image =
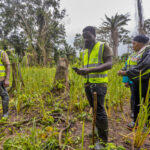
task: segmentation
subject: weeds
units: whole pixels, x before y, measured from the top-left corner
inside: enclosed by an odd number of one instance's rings
[[[149,82],[147,93],[145,100],[143,98],[142,100],[142,96],[141,92],[142,94],[141,90],[142,92],[141,86],[142,88],[141,81],[140,79],[140,90],[139,88],[140,92],[140,109],[136,123],[135,127],[137,124],[137,129],[134,128],[134,137],[133,142],[135,146],[135,147],[140,148],[143,144],[148,135],[149,135],[150,131],[150,123],[148,119],[150,116],[149,111],[150,113],[150,107],[149,109],[150,104],[149,100],[150,84],[150,79]]]
[[[6,139],[3,146],[5,150],[11,150],[22,149],[26,150],[29,149],[44,150],[46,149],[55,150],[59,149],[58,133],[64,125],[60,119],[55,119],[51,114],[60,114],[66,115],[66,123],[68,124],[70,120],[74,124],[78,121],[83,121],[82,129],[82,133],[73,137],[68,129],[66,133],[62,135],[64,145],[63,146],[64,150],[67,148],[75,149],[71,147],[74,146],[78,149],[85,149],[84,145],[85,135],[85,125],[87,121],[91,121],[91,117],[89,113],[89,105],[87,99],[85,95],[83,77],[78,75],[72,70],[70,65],[69,70],[69,90],[66,97],[60,96],[59,97],[53,96],[56,94],[51,92],[51,89],[53,89],[53,82],[56,70],[55,68],[28,67],[21,67],[23,78],[25,83],[25,87],[23,88],[20,87],[14,94],[10,104],[11,109],[15,108],[19,119],[26,118],[30,113],[30,117],[34,117],[38,118],[40,114],[41,121],[40,119],[38,123],[34,118],[33,122],[33,126],[31,128],[30,124],[26,126],[19,126],[20,130],[17,129],[15,137]],[[124,64],[115,64],[112,70],[109,71],[109,78],[108,89],[106,97],[105,106],[107,109],[107,113],[110,117],[112,108],[116,111],[120,110],[123,111],[123,106],[126,99],[129,98],[129,89],[125,88],[121,80],[117,75],[117,70],[120,70]],[[143,118],[142,114],[147,112],[147,110],[144,104],[142,109],[140,118]],[[136,132],[135,138],[139,136],[139,132]],[[116,149],[123,149],[122,147],[118,147],[114,145]],[[106,146],[111,149],[112,145],[110,144]],[[4,140],[2,135],[0,136],[0,140]],[[145,139],[148,131],[143,136]],[[144,141],[142,137],[140,143]],[[58,87],[63,88],[61,85]]]
[[[14,138],[10,138],[5,141],[3,146],[4,148],[4,150],[26,150],[30,149],[35,150],[42,150],[49,149],[54,150],[58,149],[58,142],[57,137],[58,133],[56,129],[54,130],[55,129],[48,127],[44,129],[46,130],[41,130],[36,128],[36,123],[34,118],[33,121],[33,125],[31,129],[30,130],[30,134],[28,135],[19,133],[17,134],[19,135]]]
[[[85,125],[85,121],[83,121],[82,132],[82,150],[84,150],[84,131]]]
[[[108,84],[108,90],[106,96],[105,106],[107,111],[108,116],[111,116],[111,111],[113,108],[116,112],[118,110],[118,106],[122,112],[123,110],[123,106],[125,99],[129,97],[129,89],[125,87],[123,83],[122,82],[122,78],[119,78],[117,74],[117,70],[120,70],[123,66],[123,64],[114,64],[113,68],[108,72],[109,83]]]

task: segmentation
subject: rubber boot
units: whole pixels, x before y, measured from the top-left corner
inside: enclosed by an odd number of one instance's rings
[[[105,146],[98,141],[95,143],[95,145],[94,150],[102,150]]]
[[[95,137],[99,138],[98,137],[98,130],[96,126],[94,129],[94,133]],[[91,134],[90,132],[88,136],[91,138],[93,137],[93,132],[91,132]]]
[[[134,117],[134,113],[131,111],[130,117],[133,119]]]
[[[3,112],[3,116],[4,118],[8,118],[8,105],[9,101],[7,100],[2,100]]]
[[[107,119],[105,120],[101,120],[97,121],[96,125],[98,130],[98,135],[101,141],[105,144],[108,142],[108,120]]]

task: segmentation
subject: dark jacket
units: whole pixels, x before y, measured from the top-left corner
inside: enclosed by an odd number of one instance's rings
[[[141,74],[145,72],[146,70],[150,69],[150,46],[146,48],[145,51],[142,56],[137,62],[137,66],[134,66],[136,67],[130,69],[126,71],[127,75],[131,80],[137,82],[135,81],[139,81],[139,77],[138,76],[140,75],[140,71],[141,73]],[[141,77],[143,79],[141,80],[145,80],[149,79],[150,75],[150,73],[147,74]],[[133,77],[138,77],[138,78],[133,79],[135,78]]]

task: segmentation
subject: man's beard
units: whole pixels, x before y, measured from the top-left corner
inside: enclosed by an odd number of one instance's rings
[[[88,42],[90,41],[85,41],[85,46],[84,44],[85,49],[92,49],[95,44],[95,41],[92,41]]]

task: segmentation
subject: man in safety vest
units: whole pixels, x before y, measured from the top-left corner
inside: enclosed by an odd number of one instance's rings
[[[0,95],[2,98],[3,115],[4,118],[6,118],[8,117],[8,110],[9,98],[8,93],[6,89],[6,87],[10,86],[9,85],[9,81],[10,69],[10,64],[8,56],[6,52],[2,50],[0,50]]]
[[[141,86],[142,98],[146,99],[146,95],[148,88],[148,84],[150,77],[150,45],[147,44],[149,40],[149,38],[144,35],[137,35],[139,36],[135,36],[133,40],[133,48],[136,53],[132,61],[138,64],[133,67],[128,69],[129,70],[123,71],[121,70],[117,73],[120,75],[127,75],[133,82],[133,91],[135,100],[134,111],[134,118],[133,122],[132,122],[127,126],[131,129],[133,129],[135,125],[139,111],[140,105],[140,93],[139,88],[140,90],[140,84],[139,80],[141,80]],[[150,115],[149,118],[148,120],[150,120]]]
[[[104,106],[104,100],[106,93],[107,89],[108,77],[107,70],[111,69],[112,67],[112,55],[113,55],[112,51],[109,46],[105,43],[101,42],[96,42],[96,35],[95,28],[91,26],[90,26],[83,28],[83,36],[85,43],[85,49],[83,53],[83,55],[84,67],[75,71],[80,75],[82,75],[86,78],[84,79],[85,85],[85,90],[90,106],[93,107],[93,92],[97,92],[97,109],[96,122],[96,126],[98,130],[98,134],[100,139],[103,143],[107,143],[108,139],[108,121]],[[98,142],[97,142],[98,147],[103,146],[98,144],[100,143]]]

